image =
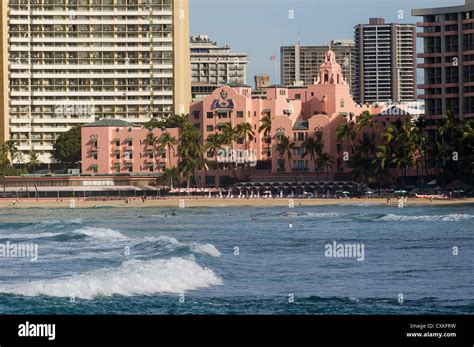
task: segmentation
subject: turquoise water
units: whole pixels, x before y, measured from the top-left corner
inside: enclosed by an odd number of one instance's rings
[[[424,207],[410,206],[405,209],[383,206],[369,206],[355,203],[350,205],[286,208],[221,207],[174,209],[170,208],[118,209],[111,208],[38,210],[2,209],[0,213],[0,243],[38,245],[38,260],[0,257],[0,313],[6,314],[474,314],[474,208],[470,206],[442,207],[434,206]],[[348,257],[326,258],[325,246],[334,242],[364,245],[364,261]],[[453,256],[453,247],[457,247],[459,253]]]

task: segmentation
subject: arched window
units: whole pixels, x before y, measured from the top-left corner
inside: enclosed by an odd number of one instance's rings
[[[329,81],[329,75],[328,71],[325,71],[324,74],[324,82],[326,85]]]

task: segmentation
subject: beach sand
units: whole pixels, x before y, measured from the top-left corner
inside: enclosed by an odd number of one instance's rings
[[[139,198],[126,200],[127,199],[115,200],[102,200],[92,201],[88,200],[74,199],[75,208],[89,208],[108,207],[125,208],[178,207],[184,203],[184,207],[214,207],[247,206],[260,207],[289,206],[290,202],[288,198],[265,199],[236,199],[203,198],[173,197],[175,198],[149,199],[144,202]],[[0,208],[42,208],[46,209],[59,208],[70,208],[71,198],[58,199],[21,199],[17,201],[13,199],[0,200]],[[303,206],[342,205],[357,205],[362,204],[387,205],[386,198],[354,199],[303,199],[293,198],[294,207]],[[467,198],[465,199],[439,200],[434,200],[431,202],[427,199],[407,199],[407,206],[416,205],[449,205],[474,204],[474,198]],[[398,201],[392,198],[389,206],[397,206]]]

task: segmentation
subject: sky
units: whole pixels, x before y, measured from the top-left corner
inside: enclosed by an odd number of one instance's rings
[[[280,46],[296,44],[299,36],[302,45],[314,45],[327,44],[333,39],[352,39],[354,35],[354,27],[358,24],[367,23],[370,17],[384,17],[386,22],[409,23],[415,23],[421,21],[420,17],[411,17],[411,9],[418,8],[451,6],[464,4],[464,0],[190,0],[190,35],[207,34],[211,40],[216,41],[221,45],[230,45],[233,52],[247,52],[250,61],[248,66],[247,83],[253,86],[253,76],[257,74],[269,74],[272,82],[280,82],[279,62],[280,58]],[[272,55],[277,55],[277,62],[269,61]]]

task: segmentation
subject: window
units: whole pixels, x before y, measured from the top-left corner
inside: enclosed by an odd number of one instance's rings
[[[237,111],[237,118],[243,118],[244,116],[244,112],[240,111]]]
[[[116,140],[115,142],[115,146],[120,146],[120,140]]]
[[[296,100],[300,100],[301,98],[301,94],[295,94],[295,98]]]
[[[200,115],[200,112],[198,111],[193,111],[194,118],[195,120],[199,119]]]
[[[97,160],[98,158],[98,153],[97,152],[93,152],[92,156],[94,160]]]
[[[213,118],[213,112],[207,112],[207,118],[209,119]]]
[[[133,146],[133,142],[130,138],[128,141],[127,139],[127,146],[131,146],[129,147]]]
[[[115,155],[115,159],[118,160],[120,160],[120,153],[116,153]]]
[[[133,172],[133,167],[131,166],[130,165],[127,169],[128,172]]]
[[[208,125],[207,124],[206,129],[208,132],[212,132],[214,128],[213,125]]]

